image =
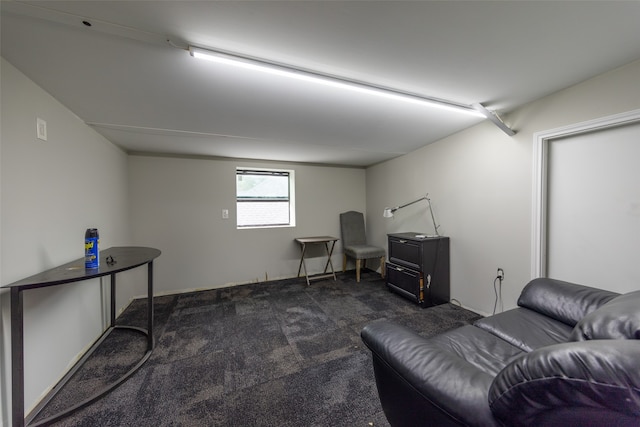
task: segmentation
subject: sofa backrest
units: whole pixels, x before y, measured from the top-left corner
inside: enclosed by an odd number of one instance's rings
[[[596,339],[640,339],[640,291],[633,292],[621,295],[609,301],[580,320],[574,328],[569,338],[572,341],[580,341]]]
[[[617,293],[568,282],[547,278],[538,278],[530,281],[523,290],[518,300],[518,305],[550,317],[573,327],[585,316],[619,295]]]

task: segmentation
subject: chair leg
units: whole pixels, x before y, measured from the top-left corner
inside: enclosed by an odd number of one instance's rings
[[[343,254],[343,268],[342,272],[344,273],[346,270],[347,259],[347,255],[345,254]]]
[[[361,259],[356,259],[356,275],[357,281],[359,284],[360,280]]]
[[[383,255],[380,259],[380,265],[381,277],[384,278],[385,278],[385,273],[386,273],[385,269],[386,265],[385,262],[385,258]]]

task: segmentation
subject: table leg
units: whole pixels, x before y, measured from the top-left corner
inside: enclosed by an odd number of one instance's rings
[[[111,273],[110,278],[110,299],[111,297],[110,304],[110,326],[113,327],[115,326],[116,312],[116,275]]]
[[[11,288],[11,335],[12,389],[12,425],[15,427],[20,427],[24,426],[24,335],[23,312],[23,299],[22,292],[17,288]]]
[[[326,274],[331,260],[331,256],[329,251],[328,242],[324,242],[325,251],[326,251],[328,258],[327,262],[323,271],[323,274]]]
[[[331,249],[329,249],[328,244],[328,242],[325,242],[325,249],[326,251],[328,256],[328,260],[326,265],[325,266],[324,272],[326,275],[329,265],[331,268],[331,272],[333,275],[334,280],[336,280],[336,277],[333,265],[332,264],[332,260],[331,260],[336,241],[333,241],[331,245]]]
[[[297,275],[299,278],[303,263],[305,251],[305,244],[303,243],[301,243],[301,258]]]
[[[306,244],[302,242],[301,247],[301,260],[299,265],[298,274],[298,278],[300,275],[301,269],[304,268],[305,278],[306,276],[307,285],[310,285],[310,283],[307,270],[306,268],[306,264],[304,260],[305,255],[306,251]]]
[[[147,350],[149,351],[153,349],[154,345],[153,327],[154,323],[154,312],[153,289],[153,261],[148,263],[148,295],[147,299],[148,333],[148,337]]]

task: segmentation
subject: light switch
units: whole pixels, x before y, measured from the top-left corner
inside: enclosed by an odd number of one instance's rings
[[[40,118],[37,118],[37,138],[42,140],[45,141],[47,140],[47,125],[46,121]]]

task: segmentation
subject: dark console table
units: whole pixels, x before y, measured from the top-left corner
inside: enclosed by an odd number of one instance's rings
[[[121,384],[134,373],[150,357],[153,348],[153,261],[161,253],[158,249],[143,247],[113,247],[100,252],[100,267],[95,269],[84,269],[84,257],[71,262],[2,287],[10,288],[11,320],[12,399],[12,417],[13,427],[28,425],[37,426],[51,423],[97,400]],[[110,275],[111,313],[110,325],[91,347],[74,366],[31,412],[25,419],[24,408],[24,336],[23,313],[23,291],[83,281]],[[110,385],[81,402],[59,413],[35,423],[31,423],[51,399],[55,396],[110,333],[117,328],[132,329],[147,336],[147,349],[145,354],[136,365],[123,376]],[[147,264],[148,270],[147,329],[115,324],[116,312],[115,302],[116,282],[116,274]]]
[[[417,233],[398,233],[396,234],[388,234],[388,241],[389,261],[386,266],[387,285],[389,289],[401,295],[414,301],[424,307],[442,304],[450,301],[450,272],[449,249],[449,238],[440,236],[430,237]]]

